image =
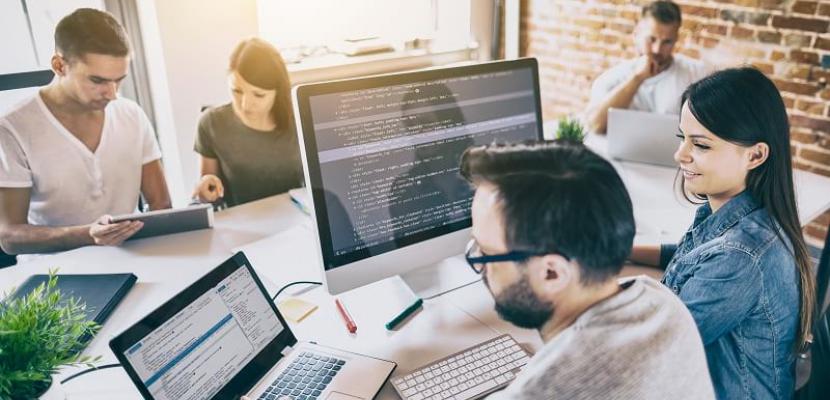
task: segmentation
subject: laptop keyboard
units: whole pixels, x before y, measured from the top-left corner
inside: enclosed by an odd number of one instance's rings
[[[287,399],[304,400],[314,400],[318,398],[332,380],[347,362],[343,360],[310,352],[302,352],[296,359],[291,362],[263,393],[258,399],[263,400]]]
[[[393,386],[404,400],[474,399],[506,386],[514,379],[516,373],[529,361],[529,355],[510,335],[506,334],[473,346],[460,352],[422,367],[408,374],[392,379]]]

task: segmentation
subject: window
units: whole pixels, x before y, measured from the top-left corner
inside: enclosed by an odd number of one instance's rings
[[[154,122],[154,115],[146,81],[146,68],[144,64],[143,51],[134,0],[0,0],[0,15],[4,16],[0,29],[0,37],[16,39],[0,41],[0,54],[12,54],[14,57],[0,57],[0,82],[4,82],[3,87],[10,86],[12,90],[0,89],[0,114],[11,106],[36,92],[38,87],[49,82],[42,79],[51,68],[50,61],[55,49],[54,38],[54,30],[60,19],[79,8],[92,8],[109,11],[122,23],[131,41],[132,54],[129,78],[124,81],[120,91],[121,96],[135,100],[144,110],[150,119]]]
[[[343,42],[371,38],[375,38],[398,49],[403,49],[405,43],[417,39],[431,49],[457,49],[466,47],[470,41],[470,0],[353,0],[349,1],[335,0],[257,0],[259,35],[277,46],[289,62],[303,56],[337,51]]]
[[[0,41],[0,54],[14,54],[14,57],[0,57],[0,74],[5,74],[38,70],[49,69],[51,57],[54,51],[54,29],[60,19],[77,8],[83,7],[103,9],[103,0],[7,0],[0,3],[0,15],[4,15],[3,22],[0,26],[0,37],[7,38],[15,38],[15,40],[6,40]]]

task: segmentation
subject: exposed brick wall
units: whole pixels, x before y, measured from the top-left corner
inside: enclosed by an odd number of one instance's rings
[[[683,11],[683,22],[677,51],[720,68],[751,63],[770,76],[781,91],[791,119],[795,167],[830,176],[830,79],[830,70],[821,69],[821,57],[830,55],[830,0],[813,1],[793,0],[676,0]],[[591,83],[603,71],[623,60],[636,56],[632,35],[644,1],[608,0],[522,0],[521,55],[536,57],[540,64],[540,78],[545,119],[557,119],[565,115],[581,113],[588,103]],[[811,242],[822,242],[830,222],[829,211],[804,229]]]

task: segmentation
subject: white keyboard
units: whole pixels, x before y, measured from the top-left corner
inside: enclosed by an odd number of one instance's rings
[[[431,400],[448,399],[461,400],[476,399],[506,386],[514,379],[516,374],[528,362],[530,355],[509,335],[505,334],[476,345],[417,369],[412,372],[392,379],[393,386],[404,400]]]

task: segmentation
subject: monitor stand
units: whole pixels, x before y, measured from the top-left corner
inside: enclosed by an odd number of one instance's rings
[[[463,254],[445,259],[435,264],[425,266],[412,270],[400,275],[402,279],[416,295],[424,299],[429,299],[458,288],[475,282],[481,279],[481,275],[474,273],[464,259]]]
[[[354,296],[376,299],[385,299],[383,305],[374,305],[381,307],[390,306],[394,308],[398,307],[402,310],[412,303],[415,298],[430,299],[453,290],[476,282],[481,279],[481,275],[475,274],[461,257],[452,257],[435,264],[429,265],[413,270],[401,275],[396,275],[344,292],[343,296],[350,299]],[[393,302],[400,305],[393,306]]]
[[[388,322],[412,305],[419,298],[427,300],[457,288],[479,281],[482,277],[472,271],[462,256],[448,258],[435,264],[425,266],[408,272],[402,275],[395,275],[340,294],[341,300],[358,309],[371,310],[371,314],[380,319],[376,322]],[[404,319],[398,326],[405,324],[407,320],[413,319],[417,312]]]

